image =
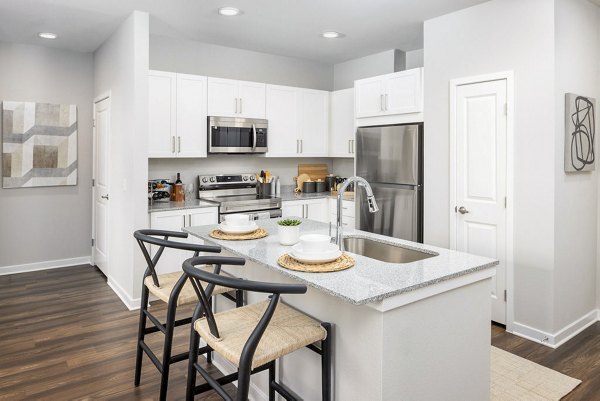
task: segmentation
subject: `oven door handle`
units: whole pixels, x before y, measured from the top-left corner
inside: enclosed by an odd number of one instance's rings
[[[252,124],[253,141],[252,148],[254,150],[256,149],[257,141],[257,135],[256,128],[255,124]]]

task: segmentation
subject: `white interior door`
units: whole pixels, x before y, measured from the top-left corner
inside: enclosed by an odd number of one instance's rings
[[[92,252],[94,264],[108,277],[109,276],[108,263],[109,248],[108,243],[109,211],[109,183],[110,149],[109,145],[110,123],[110,97],[95,103],[94,112],[95,125],[94,134],[94,162],[93,175],[94,179],[93,196],[93,240],[93,247]]]
[[[505,297],[506,283],[506,164],[507,152],[506,148],[507,118],[506,114],[507,92],[506,79],[457,86],[455,106],[456,150],[456,200],[455,211],[456,225],[455,242],[457,250],[500,260],[496,275],[493,280],[492,297],[492,320],[506,325],[506,301]]]

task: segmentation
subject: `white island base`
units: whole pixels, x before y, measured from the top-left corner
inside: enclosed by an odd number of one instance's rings
[[[364,305],[355,305],[343,299],[309,286],[306,295],[283,296],[283,301],[319,320],[332,323],[334,336],[333,347],[334,353],[333,368],[334,386],[332,399],[342,401],[404,400],[409,401],[484,401],[490,398],[490,304],[491,279],[496,269],[488,269],[479,271]],[[307,401],[321,400],[320,356],[306,348],[283,358],[278,366],[278,375],[283,384]],[[298,282],[249,259],[244,267],[227,267],[223,269],[236,276],[252,280],[288,283]],[[251,399],[256,400],[267,399],[267,371],[252,377]],[[234,372],[234,366],[215,355],[215,365],[225,373]],[[216,297],[216,309],[231,308],[231,302]],[[249,304],[264,299],[264,295],[252,293],[247,296]]]

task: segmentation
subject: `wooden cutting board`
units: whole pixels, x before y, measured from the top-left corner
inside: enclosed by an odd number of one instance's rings
[[[324,181],[326,176],[329,174],[328,169],[328,164],[298,164],[298,177],[302,174],[308,174],[313,181],[321,180]]]

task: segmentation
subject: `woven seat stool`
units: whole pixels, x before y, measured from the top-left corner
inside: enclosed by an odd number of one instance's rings
[[[332,384],[331,377],[331,324],[324,322],[320,322],[280,301],[281,294],[303,294],[308,289],[302,284],[289,284],[267,283],[246,280],[215,274],[197,266],[206,264],[223,265],[240,265],[245,263],[244,259],[213,256],[203,256],[186,260],[183,265],[183,270],[200,294],[200,300],[192,317],[193,323],[190,338],[190,349],[186,395],[188,401],[193,400],[195,395],[210,390],[216,391],[224,400],[235,400],[226,393],[222,386],[237,380],[238,387],[235,401],[247,401],[251,374],[269,370],[269,400],[274,401],[277,392],[288,400],[297,400],[293,393],[276,380],[275,376],[277,359],[302,348],[307,347],[321,356],[322,392],[322,400],[330,400]],[[207,308],[209,299],[202,287],[202,282],[242,290],[271,294],[268,300],[217,313]],[[214,351],[239,368],[237,372],[214,380],[203,367],[197,363],[198,354]],[[196,376],[198,372],[207,382],[196,387]],[[204,347],[199,348],[200,337],[208,344]]]
[[[143,353],[147,355],[161,374],[161,382],[159,400],[166,401],[170,365],[187,359],[190,355],[188,351],[175,355],[171,355],[173,336],[175,327],[189,324],[193,321],[191,317],[175,320],[177,307],[186,304],[197,304],[199,300],[199,295],[183,272],[176,272],[158,275],[156,271],[157,263],[166,248],[193,251],[196,257],[201,252],[208,252],[217,253],[221,251],[221,247],[171,241],[168,237],[187,238],[187,233],[161,230],[138,230],[133,234],[137,241],[147,262],[147,267],[143,278],[136,358],[136,363],[134,385],[139,386],[141,379],[141,372]],[[219,294],[235,302],[236,307],[243,306],[243,291],[231,288],[201,283],[203,289],[209,300],[208,304],[210,308],[212,296]],[[165,335],[162,360],[158,358],[145,342],[145,335],[160,332]],[[167,316],[164,325],[148,309],[148,303],[150,294],[167,304]],[[152,259],[147,248],[146,244],[156,245],[158,249]],[[207,353],[207,360],[211,362],[211,353]],[[146,327],[148,319],[154,326]],[[212,266],[204,266],[203,269],[212,269]],[[230,292],[235,292],[235,296],[231,295]]]

